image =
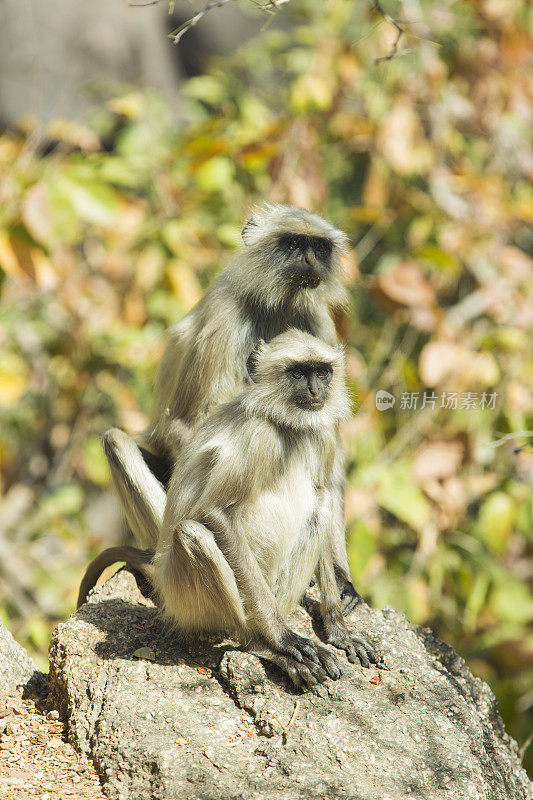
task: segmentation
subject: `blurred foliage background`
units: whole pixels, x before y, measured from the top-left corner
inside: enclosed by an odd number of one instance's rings
[[[179,101],[180,125],[171,122],[173,111],[160,98],[127,86],[103,94],[86,124],[56,119],[43,129],[29,128],[0,135],[0,612],[3,621],[43,667],[52,626],[73,612],[79,579],[87,561],[121,534],[99,437],[112,424],[137,435],[145,426],[165,328],[190,309],[239,244],[241,226],[254,202],[283,201],[318,210],[347,232],[353,245],[344,263],[352,304],[339,325],[348,347],[348,373],[356,414],[346,427],[348,548],[354,583],[373,606],[393,605],[449,642],[494,689],[509,732],[524,744],[533,721],[533,534],[532,529],[533,439],[533,229],[533,75],[531,67],[533,8],[524,0],[487,0],[463,3],[417,0],[386,6],[405,30],[395,48],[398,31],[372,6],[347,0],[296,0],[282,9],[290,25],[268,27],[231,57],[213,61],[206,72],[185,82]],[[387,411],[376,410],[375,391],[388,390],[397,400]],[[418,408],[405,408],[405,393],[418,393]]]

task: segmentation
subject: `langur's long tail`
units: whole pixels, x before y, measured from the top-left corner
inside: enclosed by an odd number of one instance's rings
[[[152,564],[153,550],[142,550],[129,546],[117,546],[106,549],[95,558],[89,565],[81,582],[77,604],[77,608],[84,604],[88,594],[95,585],[104,569],[118,561],[125,561],[130,566],[139,571],[152,587],[154,570]]]

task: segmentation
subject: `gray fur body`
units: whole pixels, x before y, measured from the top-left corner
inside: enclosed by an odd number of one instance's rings
[[[338,423],[350,413],[344,382],[343,348],[331,346],[297,329],[291,329],[256,347],[252,381],[241,395],[221,405],[194,427],[175,462],[156,539],[150,542],[151,555],[128,547],[123,558],[143,573],[154,587],[165,614],[182,633],[228,632],[241,640],[253,652],[269,659],[285,669],[298,687],[342,674],[333,653],[292,632],[284,618],[300,600],[314,574],[321,589],[321,611],[328,640],[365,664],[376,657],[368,643],[350,637],[343,619],[334,569],[331,536],[335,507],[332,477],[336,454]],[[96,580],[99,569],[117,559],[118,548],[110,548],[89,566],[80,591],[80,604]],[[110,432],[120,444],[121,431]]]
[[[336,344],[337,338],[332,316],[345,300],[340,278],[340,256],[345,246],[345,235],[317,214],[287,206],[268,206],[252,216],[243,231],[244,246],[233,261],[215,281],[200,302],[179,322],[171,328],[156,381],[150,426],[142,441],[151,453],[178,460],[192,430],[219,405],[237,396],[249,383],[247,360],[260,339],[268,341],[292,327],[312,335],[331,345]],[[104,438],[104,446],[120,501],[136,540],[145,548],[154,548],[165,507],[165,491],[148,467],[134,441],[116,431],[109,431]],[[348,599],[344,609],[351,609],[360,599],[350,583],[345,541],[344,510],[344,462],[341,445],[337,443],[333,495],[334,510],[330,536],[337,580]],[[280,237],[293,234],[302,237],[321,237],[331,245],[331,251],[319,259],[310,251],[303,257],[279,250]],[[306,272],[317,276],[318,283],[306,285]]]
[[[168,499],[156,555],[156,585],[170,616],[185,630],[206,630],[223,631],[228,629],[228,605],[218,597],[210,598],[199,608],[196,593],[191,593],[191,604],[184,603],[183,580],[190,581],[191,565],[183,551],[187,544],[175,541],[175,530],[185,527],[185,540],[203,538],[221,575],[213,584],[230,589],[233,600],[233,612],[240,628],[248,630],[254,621],[249,619],[232,571],[221,551],[217,551],[213,534],[200,523],[208,509],[222,508],[237,542],[246,542],[283,616],[292,611],[303,595],[316,569],[320,553],[326,544],[331,520],[332,498],[324,461],[331,459],[335,444],[334,433],[282,431],[269,421],[246,417],[240,397],[218,409],[199,429],[177,465],[168,488]],[[199,492],[199,476],[205,480]],[[181,578],[176,581],[176,568]],[[206,477],[206,464],[210,465]]]

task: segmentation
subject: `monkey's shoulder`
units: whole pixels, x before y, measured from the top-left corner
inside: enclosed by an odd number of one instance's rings
[[[217,407],[207,419],[198,427],[198,435],[192,443],[193,448],[201,447],[240,455],[246,462],[260,458],[266,463],[283,457],[286,446],[283,433],[276,424],[266,417],[248,414],[242,403],[243,394]]]
[[[226,284],[223,274],[216,279],[196,305],[183,317],[177,322],[168,328],[166,334],[169,341],[177,343],[181,341],[195,343],[199,337],[209,338],[214,332],[222,330],[229,333],[230,329],[235,327],[235,322],[239,317],[239,306]]]

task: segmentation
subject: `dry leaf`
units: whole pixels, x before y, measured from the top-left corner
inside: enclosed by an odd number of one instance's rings
[[[434,387],[448,381],[447,387],[458,391],[470,391],[480,387],[494,386],[499,379],[500,371],[497,363],[493,355],[485,351],[477,353],[452,342],[444,341],[435,341],[427,344],[421,352],[419,360],[419,371],[422,381],[429,387]]]
[[[434,159],[434,153],[423,137],[422,130],[414,109],[405,99],[400,99],[395,104],[392,110],[385,116],[382,128],[379,134],[377,145],[385,160],[400,174],[408,174],[412,172],[423,174],[427,172]]]
[[[516,247],[512,246],[502,247],[497,256],[497,259],[507,276],[515,280],[522,281],[531,280],[533,277],[533,259],[523,251]]]
[[[400,304],[413,307],[429,307],[435,303],[434,290],[423,275],[419,265],[415,262],[400,262],[380,275],[378,281],[380,289],[386,296]]]
[[[167,277],[173,293],[184,310],[186,312],[193,308],[201,298],[203,293],[200,284],[196,275],[189,265],[179,260],[175,259],[170,262],[167,269]]]
[[[141,659],[146,660],[155,661],[155,654],[154,650],[146,646],[144,646],[139,648],[133,652],[132,657]]]
[[[459,440],[453,441],[435,441],[420,449],[415,457],[413,465],[413,478],[419,485],[435,480],[442,480],[456,473],[462,461],[464,447]]]
[[[94,131],[90,128],[78,122],[61,118],[57,118],[50,121],[47,125],[47,133],[52,139],[56,139],[67,143],[79,148],[86,152],[97,152],[100,148],[100,140]]]
[[[50,202],[45,188],[40,184],[35,184],[26,193],[23,200],[21,212],[23,221],[31,235],[39,242],[45,245],[49,244],[53,238],[52,229],[52,221],[50,213]]]
[[[24,270],[22,268],[12,240],[6,230],[0,230],[0,267],[10,278],[17,280],[25,280],[27,277]]]

